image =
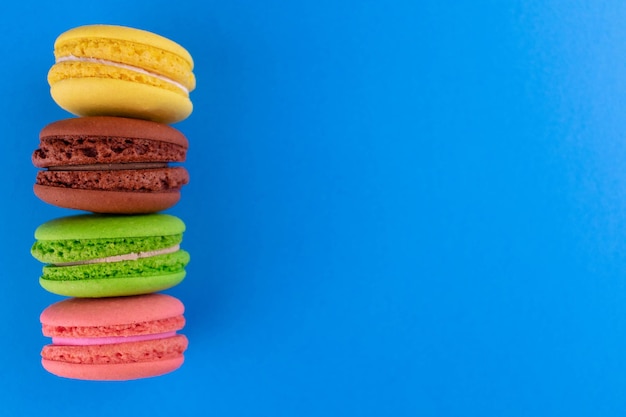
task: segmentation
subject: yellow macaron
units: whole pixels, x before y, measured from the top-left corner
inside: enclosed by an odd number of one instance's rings
[[[146,31],[129,27],[110,25],[89,25],[75,28],[61,34],[56,40],[54,46],[55,63],[47,74],[53,100],[62,108],[78,116],[94,116],[103,115],[129,117],[151,120],[163,123],[175,123],[188,117],[194,109],[188,95],[195,87],[195,77],[193,73],[193,59],[187,50],[178,44],[162,36]]]

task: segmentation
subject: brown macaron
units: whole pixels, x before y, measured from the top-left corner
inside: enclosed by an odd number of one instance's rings
[[[32,159],[34,166],[45,169],[38,172],[34,189],[35,194],[42,200],[55,206],[99,213],[132,214],[158,212],[171,207],[179,201],[181,187],[189,182],[189,175],[185,168],[169,165],[174,162],[184,162],[189,142],[180,131],[168,125],[145,120],[118,117],[98,116],[66,119],[49,124],[40,131],[40,146],[33,154]]]

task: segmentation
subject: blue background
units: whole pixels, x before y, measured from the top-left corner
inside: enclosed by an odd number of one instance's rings
[[[2,415],[57,415],[376,416],[621,416],[626,408],[626,250],[626,3],[619,1],[307,1],[113,1],[84,4],[67,1],[10,3],[0,17],[3,53],[0,113],[5,127],[2,244],[3,269],[0,311],[6,318],[0,352],[4,358],[0,387]],[[61,297],[46,293],[37,283],[41,265],[29,255],[35,227],[48,220],[73,213],[41,203],[31,192],[36,170],[29,160],[43,125],[70,116],[51,101],[46,80],[56,36],[71,27],[91,23],[123,24],[154,31],[183,44],[195,58],[198,87],[191,95],[196,109],[190,118],[176,125],[191,141],[186,167],[192,176],[180,203],[169,211],[187,222],[184,247],[193,255],[185,282],[167,292],[185,302],[189,343],[185,366],[171,375],[141,381],[105,383],[66,380],[47,374],[39,364],[39,350],[49,340],[40,334],[39,312]]]

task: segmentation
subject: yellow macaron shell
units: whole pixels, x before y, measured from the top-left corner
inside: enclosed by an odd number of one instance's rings
[[[193,73],[193,61],[189,53],[180,45],[168,39],[150,32],[121,26],[101,25],[90,25],[72,29],[60,35],[55,42],[55,62],[48,75],[52,98],[63,108],[79,116],[108,115],[142,118],[165,123],[177,122],[189,116],[193,108],[188,93],[195,88],[195,77]]]

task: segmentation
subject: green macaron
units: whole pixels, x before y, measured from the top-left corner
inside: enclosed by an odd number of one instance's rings
[[[55,219],[38,227],[35,232],[36,241],[31,250],[32,255],[40,261],[46,263],[39,281],[42,287],[51,293],[73,297],[106,297],[145,294],[170,288],[181,282],[185,276],[185,267],[189,261],[189,254],[180,248],[185,225],[179,218],[165,214],[153,214],[128,216],[86,214]]]

